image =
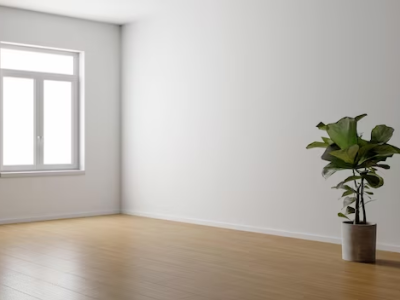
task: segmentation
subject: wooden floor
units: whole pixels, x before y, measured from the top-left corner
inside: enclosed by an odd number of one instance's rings
[[[342,261],[340,255],[340,246],[336,245],[208,227],[121,215],[0,226],[0,300],[89,300],[93,299],[110,300],[248,300],[270,299],[275,300],[308,299],[325,299],[400,300],[400,254],[379,252],[377,265],[351,263]]]

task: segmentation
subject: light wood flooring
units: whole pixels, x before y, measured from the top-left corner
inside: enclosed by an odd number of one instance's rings
[[[108,216],[8,225],[0,225],[0,300],[160,300],[259,300],[263,299],[280,300],[302,299],[313,300],[331,299],[336,300],[360,299],[365,300],[400,300],[400,254],[379,252],[377,264],[373,265],[345,262],[341,260],[340,246],[330,244],[209,227],[121,215]]]

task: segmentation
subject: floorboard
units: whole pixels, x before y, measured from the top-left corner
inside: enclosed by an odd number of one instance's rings
[[[301,299],[314,300],[400,300],[400,254],[379,251],[377,264],[359,264],[342,261],[338,245],[195,225],[122,215],[96,217],[7,225],[0,226],[0,300],[9,300],[190,300],[296,300]]]

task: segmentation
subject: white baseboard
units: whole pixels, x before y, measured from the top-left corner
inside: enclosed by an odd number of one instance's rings
[[[125,210],[121,212],[125,214],[144,217],[180,222],[187,223],[216,227],[231,229],[235,230],[259,233],[302,239],[315,241],[332,243],[337,244],[341,244],[341,238],[337,237],[325,236],[319,235],[281,230],[259,227],[237,224],[208,220],[189,218],[177,216],[144,212]],[[377,249],[387,251],[396,252],[400,252],[400,246],[381,243],[377,243]]]
[[[78,213],[62,214],[53,214],[37,216],[26,217],[18,218],[0,219],[0,225],[3,224],[8,224],[21,223],[41,221],[64,219],[74,218],[89,217],[105,215],[119,214],[122,212],[118,209],[113,209],[115,210],[96,211],[82,212]]]

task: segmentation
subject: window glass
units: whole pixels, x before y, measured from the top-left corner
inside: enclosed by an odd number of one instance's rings
[[[3,165],[34,165],[34,138],[34,79],[7,77],[3,77],[3,140],[4,144],[3,149]]]
[[[72,160],[72,82],[54,81],[44,80],[44,96],[43,100],[44,114],[43,132],[44,154],[44,164],[71,164]]]
[[[9,49],[3,48],[5,49],[1,49],[0,58],[1,56],[0,65],[2,69],[18,70],[39,72],[72,75],[74,74],[74,56],[53,54],[49,53]]]

